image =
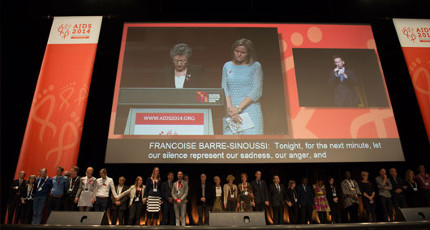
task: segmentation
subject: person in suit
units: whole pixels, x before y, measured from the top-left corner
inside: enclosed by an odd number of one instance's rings
[[[19,218],[20,214],[21,198],[21,192],[25,187],[26,183],[25,179],[26,173],[25,171],[20,171],[19,174],[19,179],[14,180],[11,185],[9,191],[8,214],[7,222],[8,224],[12,224],[12,222],[17,225]]]
[[[174,203],[171,193],[173,187],[174,173],[172,172],[168,172],[167,177],[167,181],[163,182],[161,187],[162,193],[162,198],[163,202],[162,207],[162,224],[165,225],[175,225],[175,218],[174,207],[173,203]]]
[[[73,166],[70,171],[70,175],[69,180],[68,189],[66,193],[63,205],[65,211],[77,211],[78,209],[76,204],[74,201],[75,198],[81,182],[80,178],[78,175],[79,171],[79,167],[77,166]]]
[[[301,224],[313,223],[312,222],[312,216],[314,201],[314,192],[312,188],[308,184],[308,178],[304,177],[303,179],[302,177],[302,184],[300,184],[297,188],[298,202],[300,206],[300,214]]]
[[[349,222],[355,223],[358,219],[359,195],[360,197],[362,194],[360,190],[359,186],[357,182],[351,178],[351,172],[346,170],[345,174],[345,178],[341,183],[341,187],[344,199],[344,207],[346,210],[346,216],[350,215],[349,216]]]
[[[268,206],[269,206],[269,202],[268,191],[267,185],[265,181],[261,179],[262,174],[261,171],[256,171],[255,176],[257,178],[253,181],[251,183],[253,189],[254,195],[254,200],[255,204],[254,211],[265,211],[267,205]]]
[[[341,214],[340,199],[341,195],[340,193],[340,189],[336,186],[334,177],[330,176],[329,178],[329,182],[327,188],[327,199],[330,207],[331,221],[333,223],[341,223]]]
[[[390,173],[389,178],[392,184],[392,192],[391,190],[392,195],[393,203],[396,210],[396,214],[395,219],[398,220],[400,216],[401,210],[400,212],[400,208],[406,208],[406,198],[404,194],[404,189],[405,183],[402,177],[398,177],[397,171],[396,168],[391,168],[390,167],[389,172]]]
[[[119,195],[115,197],[116,201],[116,202],[120,202],[121,199],[128,196],[129,198],[129,215],[128,224],[131,225],[140,225],[140,219],[143,213],[144,209],[144,204],[146,203],[146,199],[144,195],[145,187],[143,184],[143,180],[142,177],[138,176],[135,181],[134,186],[133,184],[130,188],[123,192]]]
[[[288,184],[288,187],[286,191],[287,198],[288,212],[289,212],[290,224],[298,224],[299,222],[299,209],[298,196],[296,187],[296,183],[294,180],[290,180]]]
[[[183,172],[179,171],[177,175],[178,180],[173,184],[173,186],[171,194],[174,201],[174,207],[176,223],[176,226],[181,226],[179,225],[185,226],[186,224],[186,209],[188,190],[188,184],[187,182],[183,180]]]
[[[270,204],[272,205],[273,211],[273,224],[280,225],[280,224],[284,224],[283,218],[284,214],[284,209],[286,201],[286,197],[287,199],[285,188],[283,184],[280,184],[280,179],[278,175],[274,175],[273,178],[273,182],[274,183],[269,186],[269,190]]]
[[[345,66],[345,60],[341,57],[336,55],[332,57],[336,67],[334,69],[331,73],[329,80],[329,82],[334,88],[334,105],[341,107],[356,107],[360,104],[360,100],[354,88],[358,86],[358,82],[355,76],[353,71]]]
[[[180,43],[173,46],[170,52],[170,57],[172,61],[173,65],[170,65],[163,68],[162,73],[162,86],[170,88],[205,88],[209,87],[208,82],[205,71],[203,67],[199,65],[194,65],[190,64],[191,59],[192,55],[192,51],[191,47],[184,43]]]
[[[224,195],[223,188],[221,184],[221,180],[219,176],[215,176],[214,179],[214,181],[215,185],[213,186],[212,195],[212,212],[222,212],[224,207]]]
[[[209,212],[212,201],[212,188],[211,184],[206,182],[207,178],[207,177],[203,172],[200,177],[200,186],[197,188],[196,193],[197,205],[199,220],[199,225],[204,225],[202,224],[208,225],[209,223]],[[203,220],[204,218],[204,222],[203,224]]]
[[[424,165],[419,165],[418,168],[419,173],[416,175],[415,180],[415,181],[419,181],[420,185],[420,190],[422,193],[424,197],[425,201],[425,206],[430,207],[430,174],[425,172],[427,171],[426,170]]]
[[[194,194],[194,190],[192,189],[193,187],[190,181],[190,178],[188,174],[183,174],[183,179],[188,185],[188,191],[186,207],[186,211],[189,221],[189,225],[195,225],[192,213],[193,206],[193,202],[196,202]]]
[[[116,200],[112,193],[111,200],[112,202],[110,210],[111,221],[112,225],[116,225],[118,221],[119,226],[120,225],[124,225],[125,213],[127,209],[128,199],[130,197],[124,196],[120,199]],[[118,185],[114,187],[117,194],[118,195],[120,195],[129,189],[129,186],[125,185],[125,181],[126,181],[125,177],[121,176],[118,180]],[[132,224],[134,223],[129,223]]]
[[[35,188],[36,176],[34,175],[30,175],[25,185],[22,189],[20,194],[21,198],[21,207],[20,214],[19,218],[20,224],[31,224],[33,212],[33,199],[35,192]]]

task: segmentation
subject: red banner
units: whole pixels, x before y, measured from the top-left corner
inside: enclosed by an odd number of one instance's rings
[[[49,175],[54,175],[56,166],[62,166],[67,170],[77,163],[81,136],[87,101],[100,30],[102,17],[56,17],[53,22],[34,96],[16,170],[15,177],[18,176],[19,171],[25,170],[28,175],[37,174],[40,167],[47,167]]]
[[[420,108],[429,141],[430,143],[430,20],[412,19],[393,19],[406,61],[415,92]]]

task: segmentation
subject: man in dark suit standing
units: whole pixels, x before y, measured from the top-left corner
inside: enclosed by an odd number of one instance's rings
[[[26,175],[26,171],[20,171],[19,174],[19,179],[14,180],[11,185],[10,188],[9,200],[8,205],[8,219],[7,224],[12,224],[13,217],[15,216],[13,223],[16,224],[18,223],[20,212],[20,205],[21,203],[20,192],[25,190],[26,191],[25,183],[26,181],[24,179]]]
[[[331,74],[329,82],[334,88],[334,105],[340,107],[356,107],[360,104],[360,100],[356,92],[355,88],[359,85],[354,73],[351,69],[345,67],[345,62],[343,58],[337,55],[332,58],[336,67],[334,69]]]
[[[308,178],[304,177],[303,179],[302,177],[302,182],[303,183],[298,186],[297,185],[298,200],[300,207],[300,214],[301,224],[313,223],[312,222],[312,216],[314,201],[314,194],[313,190],[308,184]]]
[[[111,196],[112,203],[110,211],[111,211],[111,224],[115,226],[118,220],[119,224],[120,225],[126,224],[124,222],[125,218],[126,220],[125,215],[124,215],[127,209],[129,196],[124,196],[120,199],[117,201],[113,194]],[[115,192],[119,195],[129,189],[129,186],[125,185],[125,177],[121,176],[120,178],[119,176],[118,184],[115,188]]]
[[[70,175],[68,189],[66,195],[65,194],[64,204],[63,206],[65,211],[76,211],[78,210],[77,205],[74,201],[75,198],[81,182],[80,178],[78,175],[79,171],[79,167],[78,166],[74,166],[70,171]]]
[[[257,171],[255,174],[256,180],[252,181],[252,183],[251,183],[254,193],[254,200],[255,204],[254,211],[265,211],[266,206],[270,205],[269,204],[268,191],[267,185],[265,181],[261,179],[261,171]]]
[[[208,183],[206,181],[207,178],[205,174],[201,174],[200,178],[201,180],[200,186],[197,188],[196,193],[197,204],[199,220],[199,225],[203,225],[203,214],[204,216],[204,224],[208,225],[209,223],[209,216],[210,204],[214,201],[210,200],[212,199],[212,186]]]
[[[173,187],[174,173],[172,172],[168,172],[167,179],[167,181],[163,182],[161,186],[162,200],[163,200],[162,209],[162,225],[175,225],[175,216],[173,203],[173,199],[171,195],[172,187]]]
[[[273,224],[280,225],[280,224],[284,224],[283,220],[284,212],[284,208],[286,201],[286,193],[285,188],[283,184],[280,184],[280,180],[278,175],[273,176],[273,184],[271,184],[269,188],[270,200],[270,204],[272,205],[273,211]]]

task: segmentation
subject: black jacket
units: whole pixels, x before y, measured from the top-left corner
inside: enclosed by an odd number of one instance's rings
[[[186,79],[185,79],[183,88],[213,88],[213,86],[210,86],[205,71],[203,67],[198,65],[188,65],[187,70]],[[160,87],[175,88],[175,70],[174,66],[168,66],[162,69],[162,77],[159,79],[163,81],[160,83]]]
[[[213,189],[211,184],[206,182],[205,187],[205,192],[206,204],[211,205],[213,202],[213,198],[212,191]],[[198,185],[199,186],[195,188],[196,194],[195,192],[196,196],[197,205],[201,205],[205,204],[201,201],[202,196],[203,198],[202,191],[202,186],[200,182]]]
[[[270,203],[272,206],[285,206],[286,194],[285,188],[283,184],[279,184],[280,188],[280,192],[276,187],[275,184],[271,184],[269,187],[269,191]]]
[[[257,181],[255,180],[251,182],[251,183],[254,193],[254,200],[256,204],[260,204],[266,202],[264,201],[269,201],[267,184],[266,183],[264,180],[260,180],[261,182],[261,186],[258,186]]]

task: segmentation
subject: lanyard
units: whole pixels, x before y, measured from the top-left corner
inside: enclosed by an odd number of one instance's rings
[[[74,181],[73,181],[73,177],[70,181],[69,183],[69,187],[72,191],[75,186],[76,181],[79,179],[79,176],[77,176]],[[73,182],[72,184],[72,180]]]
[[[424,183],[428,183],[428,176],[427,178],[425,174],[426,181],[425,182],[421,175],[420,173],[419,176],[422,182]]]
[[[418,187],[416,182],[414,182],[415,186],[415,188],[412,184],[411,182],[410,184],[413,189],[417,189],[417,187]]]
[[[158,189],[158,181],[153,180],[153,188]]]
[[[351,189],[355,188],[355,186],[353,182],[350,182],[347,178],[346,182],[347,182]]]
[[[29,191],[30,185],[28,185],[27,188],[27,197],[26,198],[30,197],[31,193],[32,194],[34,187],[34,185],[31,185],[31,189]]]
[[[92,181],[93,178],[90,178],[86,177],[85,189],[87,189],[88,190],[91,185]]]
[[[178,193],[179,192],[179,188],[181,188],[182,184],[181,182],[183,181],[179,182],[181,181],[178,181],[177,186],[176,185],[177,189]]]
[[[43,187],[46,182],[49,178],[48,176],[47,179],[46,177],[42,185],[40,186],[41,180],[42,180],[40,177],[40,179],[37,186],[38,190],[40,187]]]

